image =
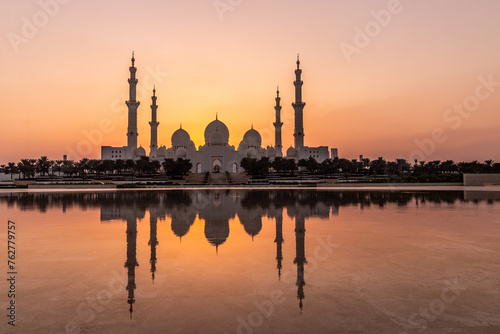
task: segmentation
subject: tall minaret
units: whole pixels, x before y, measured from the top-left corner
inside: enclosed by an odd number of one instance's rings
[[[305,104],[302,100],[302,88],[303,82],[301,79],[302,70],[300,68],[300,60],[298,55],[297,57],[297,68],[295,71],[296,77],[296,81],[294,81],[295,91],[295,101],[292,105],[295,111],[295,120],[294,141],[294,145],[296,150],[298,150],[304,146],[304,139],[303,116],[303,109]]]
[[[154,86],[153,92],[151,109],[152,113],[151,122],[149,122],[149,123],[151,127],[151,135],[150,154],[150,158],[156,158],[157,154],[157,130],[159,123],[158,121],[157,123],[157,109],[158,107],[156,103],[157,99],[156,94],[155,96],[156,91]]]
[[[127,142],[127,146],[130,150],[130,152],[134,155],[137,148],[137,139],[138,135],[137,124],[137,110],[140,103],[139,101],[136,101],[136,88],[138,80],[136,78],[136,72],[137,70],[134,65],[135,62],[134,53],[132,53],[132,66],[129,68],[130,72],[130,78],[128,79],[129,85],[129,99],[126,103],[128,110],[128,119]]]
[[[281,129],[283,124],[281,121],[281,110],[282,108],[280,104],[281,99],[279,96],[279,86],[277,89],[276,106],[274,107],[276,112],[276,121],[273,123],[275,128],[275,144],[276,156],[278,157],[282,157],[282,142]]]

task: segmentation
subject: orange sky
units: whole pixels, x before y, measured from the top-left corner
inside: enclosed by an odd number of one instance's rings
[[[403,0],[315,1],[282,0],[264,1],[209,0],[203,1],[111,1],[41,0],[37,1],[5,1],[0,4],[0,31],[4,37],[0,42],[0,89],[3,93],[0,163],[47,155],[52,159],[61,159],[63,154],[78,160],[86,150],[88,158],[100,158],[100,145],[125,146],[127,82],[131,51],[135,49],[139,83],[139,143],[149,151],[149,125],[152,84],[156,84],[159,108],[159,144],[170,146],[170,136],[182,123],[197,146],[204,144],[203,129],[217,114],[230,130],[230,144],[237,146],[252,123],[262,133],[264,146],[273,145],[274,102],[276,86],[280,86],[284,114],[283,141],[286,148],[293,143],[293,84],[296,53],[300,53],[303,71],[305,110],[305,145],[337,147],[341,157],[355,158],[360,154],[373,159],[383,155],[386,159],[402,158],[471,160],[500,159],[497,144],[500,140],[500,86],[483,87],[482,81],[500,82],[500,2],[494,0],[418,1]],[[449,109],[468,102],[471,112],[461,114]],[[435,140],[430,133],[440,128],[445,133]],[[99,130],[102,121],[111,123],[111,129]],[[359,38],[359,30],[369,35]]]

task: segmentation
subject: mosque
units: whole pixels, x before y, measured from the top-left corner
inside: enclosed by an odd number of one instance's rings
[[[217,117],[207,125],[204,134],[205,144],[197,148],[191,139],[189,133],[181,127],[172,134],[170,148],[157,146],[158,127],[160,123],[157,120],[157,100],[155,87],[153,89],[151,112],[151,137],[149,159],[162,161],[166,158],[176,159],[181,158],[190,160],[193,166],[191,172],[195,173],[214,172],[224,172],[237,173],[243,171],[240,165],[241,160],[246,157],[259,159],[266,156],[272,160],[277,157],[283,157],[281,129],[283,125],[281,121],[281,99],[277,90],[275,109],[275,146],[262,147],[262,137],[253,127],[244,134],[238,148],[229,144],[229,128]],[[127,146],[119,147],[101,146],[101,160],[116,160],[139,159],[143,156],[147,156],[146,151],[142,146],[138,147],[137,112],[140,102],[136,100],[136,87],[138,82],[136,75],[135,58],[132,54],[132,65],[129,69],[130,73],[129,84],[129,99],[126,103],[128,111]],[[296,80],[294,81],[295,91],[295,101],[292,105],[295,113],[294,146],[287,149],[285,157],[297,160],[313,157],[318,163],[330,158],[328,146],[310,147],[304,145],[303,111],[306,103],[302,101],[302,88],[303,82],[301,78],[300,60],[297,56]]]

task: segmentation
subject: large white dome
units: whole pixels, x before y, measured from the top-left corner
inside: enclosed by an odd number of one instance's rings
[[[189,144],[190,140],[190,136],[187,131],[183,130],[185,129],[180,128],[174,132],[171,139],[172,143],[172,147],[181,147],[179,146],[187,147]]]
[[[260,147],[261,145],[262,140],[261,136],[258,131],[257,131],[252,128],[246,132],[243,138],[243,142],[244,141],[249,145],[247,146]]]
[[[224,143],[228,145],[229,135],[229,131],[226,125],[222,122],[217,119],[208,124],[207,126],[204,133],[205,143],[207,144],[210,142],[210,138],[213,133],[217,131],[219,132],[223,135]]]
[[[209,145],[214,146],[223,146],[225,142],[224,134],[216,129],[216,131],[211,134],[209,140]]]

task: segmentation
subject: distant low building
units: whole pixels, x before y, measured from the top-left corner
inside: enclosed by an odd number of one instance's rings
[[[332,148],[331,151],[331,159],[333,159],[338,158],[338,149],[336,148]]]

